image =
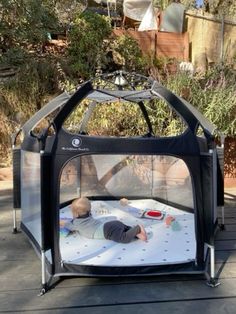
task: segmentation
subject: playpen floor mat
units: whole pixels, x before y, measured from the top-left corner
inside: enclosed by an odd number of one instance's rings
[[[94,218],[104,221],[119,220],[130,226],[141,224],[145,227],[148,238],[147,242],[136,239],[128,244],[117,243],[110,240],[90,239],[81,236],[78,232],[66,233],[61,228],[60,233],[60,250],[62,261],[68,263],[84,265],[105,266],[136,266],[157,265],[186,263],[195,260],[196,252],[196,247],[194,215],[189,213],[151,199],[144,199],[142,200],[131,200],[126,207],[120,205],[120,201],[92,201],[92,214]],[[164,218],[160,220],[145,218],[138,218],[139,213],[147,209],[158,210],[164,212]],[[60,210],[60,220],[71,220],[72,218],[70,207],[66,206]],[[168,215],[173,216],[178,224],[177,230],[171,225],[167,226],[165,220]]]

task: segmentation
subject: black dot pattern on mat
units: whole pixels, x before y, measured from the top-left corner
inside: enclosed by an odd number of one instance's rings
[[[117,259],[121,260],[123,258],[119,257]]]
[[[127,250],[125,249],[127,248],[122,248],[123,251]]]
[[[168,252],[168,250],[164,250],[164,252]]]
[[[103,249],[106,249],[106,246],[103,246]]]
[[[166,240],[165,243],[166,243],[170,242]]]
[[[80,253],[81,252],[77,252],[78,256]]]
[[[146,249],[142,249],[142,251],[146,251]]]
[[[71,244],[68,242],[66,242],[66,244]]]
[[[163,261],[168,261],[165,259],[163,259]]]
[[[188,233],[185,233],[185,235],[188,235]]]
[[[144,259],[139,260],[142,261],[144,261]]]

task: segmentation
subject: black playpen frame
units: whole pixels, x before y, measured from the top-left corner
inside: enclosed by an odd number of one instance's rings
[[[42,239],[40,246],[22,222],[20,227],[27,235],[41,257],[42,265],[42,293],[48,289],[47,273],[52,277],[67,275],[104,276],[145,275],[181,273],[207,273],[208,259],[205,254],[206,246],[210,252],[210,266],[209,285],[214,286],[218,285],[215,275],[215,257],[214,238],[218,222],[217,207],[221,205],[223,214],[224,199],[223,186],[223,172],[219,162],[222,160],[223,142],[220,148],[216,145],[215,134],[215,127],[190,104],[167,89],[154,80],[135,74],[118,71],[111,74],[103,75],[100,79],[114,84],[115,89],[102,88],[95,84],[96,78],[83,83],[73,94],[63,93],[50,102],[29,119],[13,137],[14,201],[14,224],[13,231],[17,232],[16,209],[21,207],[21,151],[36,152],[40,154],[41,225]],[[89,154],[151,154],[165,154],[181,158],[187,165],[190,171],[194,187],[195,205],[197,256],[195,263],[187,265],[128,267],[114,268],[77,265],[68,266],[60,262],[58,239],[58,219],[56,211],[60,206],[59,201],[59,180],[62,168],[70,158],[84,154],[82,147],[75,149],[70,145],[75,136],[89,150]],[[88,136],[84,131],[96,102],[112,101],[116,99],[138,103],[147,124],[148,132],[144,137],[102,137]],[[179,136],[165,137],[158,137],[154,136],[151,123],[143,101],[154,98],[163,99],[186,122],[187,130]],[[95,102],[89,108],[81,124],[81,132],[77,134],[71,134],[63,129],[63,122],[86,96]],[[32,131],[40,121],[56,110],[58,112],[48,126],[41,134],[35,135]],[[24,138],[20,146],[16,145],[18,137],[22,131]],[[203,130],[204,135],[201,139],[196,135],[199,127]],[[52,261],[48,260],[45,254],[50,249],[52,253]],[[136,81],[144,85],[143,90],[136,89]],[[54,134],[49,136],[49,128],[54,129]]]

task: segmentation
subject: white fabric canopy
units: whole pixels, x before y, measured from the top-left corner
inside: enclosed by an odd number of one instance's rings
[[[141,22],[140,26],[139,31],[152,30],[157,30],[158,28],[153,5],[152,0],[124,0],[123,5],[124,16],[125,16],[134,20],[139,21]]]
[[[138,21],[142,21],[143,18],[150,4],[152,4],[152,0],[124,0],[123,5],[124,14],[125,16]]]

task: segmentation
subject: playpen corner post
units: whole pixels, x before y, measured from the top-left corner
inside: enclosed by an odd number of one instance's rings
[[[13,234],[17,234],[17,224],[16,211],[16,207],[14,203],[14,200],[13,203],[13,213],[12,211],[13,217],[13,228],[12,232]],[[14,191],[14,180],[15,164],[14,165],[15,157],[15,153],[14,155],[15,147],[15,143],[12,144],[12,148],[13,156],[12,154],[13,162],[13,201],[15,196]]]
[[[224,179],[224,145],[226,136],[223,134],[220,135],[220,140],[221,144],[219,148],[220,150],[220,151],[221,169],[223,177],[223,181]],[[222,223],[220,225],[220,230],[225,230],[225,212],[224,203],[221,207],[221,213]],[[219,151],[218,152],[219,154]]]
[[[41,248],[41,289],[38,295],[38,296],[42,296],[47,293],[47,292],[51,290],[52,286],[51,284],[53,277],[53,275],[49,274],[47,276],[46,261],[46,252],[45,250]]]
[[[221,228],[219,229],[223,231],[224,229],[225,231],[225,210],[224,206],[221,206],[221,216],[222,222],[219,227]]]
[[[216,277],[215,270],[215,246],[213,245],[207,244],[207,245],[210,250],[210,275],[208,280],[207,281],[207,285],[211,287],[216,287],[220,285],[220,283]]]
[[[13,234],[17,234],[18,233],[17,226],[16,210],[16,208],[13,207],[13,228],[12,232]]]
[[[41,290],[39,294],[39,296],[43,296],[49,289],[49,285],[47,280],[46,267],[46,258],[45,251],[46,253],[45,244],[45,236],[44,231],[45,233],[44,226],[41,226],[41,236],[42,240],[41,249]],[[44,150],[40,150],[41,160],[41,192],[43,191],[42,186],[43,188],[43,183],[42,185],[43,180],[43,176],[42,165],[43,165],[42,156],[44,156]],[[41,216],[42,214],[42,194],[41,196]],[[42,221],[44,221],[43,218]],[[42,215],[41,218],[43,217]]]
[[[216,218],[217,202],[217,183],[216,185],[217,179],[217,161],[216,150],[214,149],[210,149],[209,152],[212,156],[212,193],[212,215],[214,222]],[[210,277],[208,281],[207,280],[207,285],[211,287],[216,287],[220,284],[217,279],[215,273],[215,251],[214,240],[213,240],[209,242],[211,243],[206,243],[210,251]]]
[[[12,232],[13,234],[17,234],[18,233],[17,224],[17,219],[16,210],[17,208],[21,208],[21,150],[20,148],[16,148],[15,143],[15,138],[13,139],[12,148],[13,170],[13,219],[13,228]]]
[[[41,250],[41,288],[40,292],[38,296],[42,296],[49,290],[49,286],[46,278],[46,262],[45,251],[43,250]]]

